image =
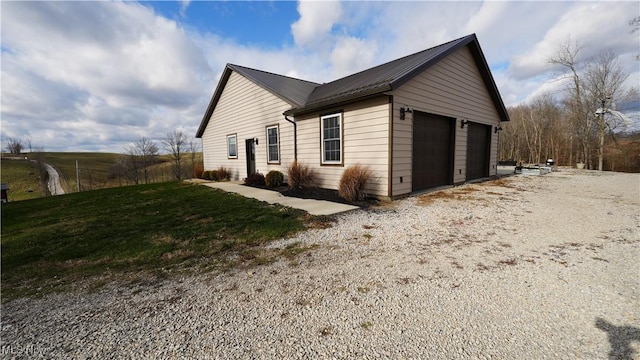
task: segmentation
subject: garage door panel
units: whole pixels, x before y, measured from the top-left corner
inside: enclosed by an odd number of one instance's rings
[[[452,180],[453,146],[454,120],[450,118],[415,111],[414,115],[413,130],[412,191],[450,184]]]

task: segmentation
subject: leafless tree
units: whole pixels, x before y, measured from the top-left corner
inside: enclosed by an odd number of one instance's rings
[[[134,147],[138,157],[140,163],[140,167],[143,173],[144,181],[146,184],[149,181],[148,176],[149,176],[148,171],[149,166],[155,163],[159,152],[158,148],[154,142],[144,137],[142,137],[134,143]]]
[[[619,125],[619,118],[607,116],[605,111],[617,97],[621,95],[621,88],[628,75],[624,73],[623,69],[617,61],[618,57],[613,51],[604,51],[589,59],[585,72],[585,98],[594,117],[596,117],[598,142],[597,146],[598,152],[598,170],[603,171],[605,130],[608,126],[611,130]]]
[[[17,156],[21,154],[24,147],[20,139],[17,139],[10,137],[8,138],[7,139],[7,150],[9,153]]]
[[[201,143],[195,138],[193,137],[188,140],[189,149],[190,167],[192,172],[193,172],[196,166],[196,165],[201,163]]]
[[[182,179],[182,170],[183,156],[187,146],[187,137],[182,130],[178,129],[168,133],[163,141],[164,146],[173,162],[173,172],[175,177],[178,181]]]

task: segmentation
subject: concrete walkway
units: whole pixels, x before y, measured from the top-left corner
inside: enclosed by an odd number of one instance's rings
[[[241,185],[240,182],[212,182],[210,183],[203,183],[203,185],[223,190],[228,192],[232,192],[246,197],[255,199],[273,204],[277,204],[306,211],[312,215],[331,215],[353,210],[359,207],[350,205],[321,200],[305,199],[284,196],[278,192]]]

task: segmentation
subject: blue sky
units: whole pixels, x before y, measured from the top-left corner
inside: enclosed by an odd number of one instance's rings
[[[640,85],[640,69],[636,56],[640,51],[640,33],[630,34],[629,20],[640,15],[640,5],[636,2],[604,2],[456,1],[372,2],[361,1],[283,2],[184,1],[134,2],[103,1],[49,2],[1,2],[1,96],[0,132],[3,148],[7,137],[26,139],[47,151],[100,151],[119,152],[142,136],[158,141],[177,127],[194,136],[226,62],[318,82],[326,82],[476,32],[505,104],[510,106],[529,101],[546,91],[560,96],[564,85],[558,70],[545,61],[567,39],[583,45],[580,61],[608,48],[618,54],[620,63],[628,74],[627,87]]]

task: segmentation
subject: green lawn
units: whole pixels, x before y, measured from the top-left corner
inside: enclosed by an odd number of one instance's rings
[[[171,182],[105,189],[4,204],[1,211],[2,229],[2,291],[3,299],[26,295],[33,295],[66,289],[78,281],[86,283],[98,279],[116,279],[120,276],[155,274],[196,269],[205,269],[232,266],[234,262],[264,262],[279,254],[264,254],[259,247],[272,240],[292,235],[304,228],[301,211],[271,205],[202,186]]]
[[[39,174],[31,162],[24,160],[2,159],[1,163],[0,182],[8,184],[10,188],[8,192],[8,201],[14,201],[38,198],[43,196],[39,183]]]

